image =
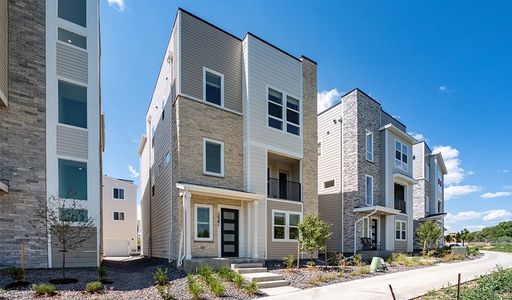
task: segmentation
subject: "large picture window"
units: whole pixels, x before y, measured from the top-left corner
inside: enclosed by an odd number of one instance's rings
[[[203,69],[204,75],[203,73],[204,79],[204,101],[220,106],[223,106],[224,88],[224,80],[223,75],[217,72],[205,68]]]
[[[58,17],[63,19],[81,26],[86,27],[87,24],[86,19],[87,14],[86,11],[86,0],[58,0]]]
[[[399,141],[397,140],[395,143],[395,166],[400,169],[407,171],[408,169],[408,147]]]
[[[406,239],[407,227],[407,223],[404,221],[395,221],[395,239],[398,240],[405,241]]]
[[[293,241],[297,240],[299,236],[298,225],[301,219],[301,214],[299,213],[280,211],[273,211],[273,240],[282,241]]]
[[[59,198],[69,199],[87,200],[87,164],[83,162],[72,161],[68,160],[58,159],[58,166],[59,172],[58,176],[59,182]]]
[[[195,207],[195,221],[196,219],[195,226],[195,240],[205,240],[209,241],[213,239],[212,234],[212,206],[208,205],[196,204]]]
[[[58,119],[60,123],[83,128],[87,128],[87,88],[85,87],[58,80],[58,87]]]
[[[220,176],[224,176],[224,143],[220,141],[204,138],[203,143],[203,173],[207,175]]]

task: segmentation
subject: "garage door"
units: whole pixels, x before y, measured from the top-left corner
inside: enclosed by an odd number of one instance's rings
[[[128,256],[129,254],[129,241],[126,239],[105,239],[104,242],[104,248],[105,256]]]

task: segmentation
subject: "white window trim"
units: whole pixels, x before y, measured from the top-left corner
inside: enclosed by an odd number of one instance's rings
[[[213,241],[213,207],[212,205],[200,204],[194,204],[194,227],[195,225],[194,241]],[[209,210],[209,228],[210,236],[209,238],[205,238],[197,237],[198,231],[198,220],[197,215],[198,217],[197,210],[199,208],[208,208]]]
[[[330,180],[323,181],[323,189],[331,189],[336,187],[336,179],[328,179]],[[330,181],[333,181],[334,183],[332,187],[325,187],[325,183]]]
[[[112,220],[116,221],[125,221],[125,213],[120,211],[114,211],[112,214]],[[115,213],[118,213],[118,217],[121,212],[123,215],[123,219],[121,220],[122,219],[118,219],[116,220],[115,217]]]
[[[395,226],[394,230],[395,240],[398,241],[406,241],[407,239],[407,230],[408,230],[407,226],[407,222],[405,221],[399,220],[395,220]],[[400,229],[400,238],[397,239],[396,236],[397,228],[397,224],[400,224],[399,231]],[[402,232],[405,232],[405,239],[402,239]],[[404,228],[405,226],[405,230]]]
[[[210,104],[214,106],[224,108],[224,86],[225,88],[224,81],[224,74],[218,72],[205,67],[203,67],[203,102]],[[221,77],[221,88],[220,86],[221,92],[221,103],[220,105],[214,104],[216,103],[208,102],[206,99],[206,72],[208,72]]]
[[[297,240],[289,238],[289,230],[290,226],[289,223],[290,216],[291,214],[300,216],[300,221],[298,222],[302,221],[302,216],[303,218],[302,212],[287,211],[279,210],[274,210],[273,208],[272,213],[272,242],[297,242]],[[274,236],[274,228],[275,226],[274,221],[274,217],[276,213],[280,213],[285,214],[285,226],[284,224],[285,230],[285,238],[283,239],[276,239]],[[277,226],[281,226],[283,225],[279,225]],[[297,226],[292,226],[295,227]]]
[[[88,84],[61,76],[57,76],[57,105],[58,107],[59,95],[58,89],[59,81],[60,81],[85,88],[86,88],[87,97],[86,102],[86,104],[90,103],[88,98],[89,93]],[[66,127],[74,129],[88,132],[89,127],[88,123],[86,128],[85,128],[78,126],[62,123],[59,122],[59,117],[57,113],[57,125]],[[89,109],[87,105],[87,121],[88,121],[89,115]]]
[[[395,140],[394,149],[395,167],[404,171],[408,171],[408,166],[410,159],[409,150],[409,146],[397,139]],[[400,143],[401,147],[400,148],[400,155],[401,157],[399,161],[396,157],[396,155],[397,148],[396,147],[396,143]],[[404,163],[402,159],[403,157],[403,149],[404,145],[407,149],[407,153],[405,153],[407,156],[407,163]],[[399,164],[399,166],[397,166],[397,162],[401,162]]]
[[[365,157],[367,161],[374,162],[374,137],[373,132],[372,132],[368,130],[366,131],[365,140]],[[367,141],[368,136],[371,136],[371,151],[369,151]],[[368,155],[369,153],[371,156],[371,158],[369,160]]]
[[[302,107],[301,100],[295,97],[288,94],[286,94],[285,97],[285,102],[283,114],[285,121],[286,128],[283,128],[283,131],[290,134],[301,137],[302,126],[301,111]],[[299,114],[299,124],[296,124],[287,120],[287,110],[290,110]],[[292,108],[288,108],[287,104],[288,100],[288,97],[292,98],[298,101],[299,111],[296,110]],[[291,125],[299,128],[299,134],[297,135],[293,133],[288,132],[287,127],[289,123]]]
[[[266,105],[267,103],[266,112],[266,126],[268,129],[283,133],[283,132],[297,138],[302,138],[303,122],[303,105],[301,97],[297,97],[291,94],[286,93],[283,91],[270,85],[266,85],[266,91],[265,89],[266,97]],[[294,134],[288,132],[286,126],[288,123],[286,116],[287,102],[287,95],[299,101],[299,125],[292,123],[291,124],[299,127],[299,135]],[[282,107],[282,117],[283,118],[279,119],[273,116],[269,115],[268,110],[268,103],[269,101],[273,103]],[[269,93],[269,89],[272,89],[282,94],[282,103],[280,104],[274,102],[269,100],[268,97]],[[275,120],[281,121],[283,125],[281,129],[274,128],[269,125],[268,118],[271,118]],[[294,111],[296,110],[290,109]]]
[[[220,177],[224,177],[224,142],[208,138],[203,138],[203,174],[206,175]],[[221,146],[221,171],[220,173],[210,172],[206,170],[206,143],[208,142],[218,144]]]
[[[365,175],[365,205],[368,206],[373,206],[374,204],[374,179],[373,177],[369,175]],[[368,203],[368,197],[367,193],[368,189],[367,185],[368,183],[367,179],[370,178],[371,178],[371,184],[372,182],[371,191],[371,203]]]

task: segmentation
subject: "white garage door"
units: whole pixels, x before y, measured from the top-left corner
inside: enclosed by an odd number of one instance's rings
[[[126,239],[105,239],[104,242],[104,248],[105,256],[128,256],[129,254],[129,241]]]

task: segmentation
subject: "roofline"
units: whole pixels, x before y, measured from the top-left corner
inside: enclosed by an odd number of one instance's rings
[[[388,115],[390,117],[398,123],[406,128],[408,127],[405,124],[398,120],[389,113],[383,109],[382,108],[381,106],[381,111]]]
[[[299,58],[294,56],[280,48],[269,42],[252,33],[253,32],[247,32],[245,36],[244,35],[244,40],[247,36],[251,36],[255,38],[269,46],[282,53],[302,63],[302,62]]]
[[[354,88],[348,92],[340,96],[340,100],[341,99],[356,91],[357,91],[364,95],[378,104],[381,108],[382,111],[382,105],[377,101],[360,89],[361,88],[355,87],[357,88]],[[340,102],[334,105],[319,113],[317,113],[317,117],[318,116],[342,103],[344,101],[340,101]]]
[[[447,170],[442,153],[439,152],[432,155],[435,155],[438,162],[443,172],[443,176],[444,175],[448,174]]]
[[[107,175],[103,175],[103,177],[107,177],[114,180],[120,181],[124,183],[131,184],[135,185],[135,184],[134,180],[127,179],[117,178]]]
[[[407,133],[403,131],[397,127],[390,123],[379,128],[379,130],[390,130],[399,135],[403,138],[407,139],[413,145],[418,143],[419,142]]]
[[[180,7],[179,6],[178,10],[189,15],[189,16],[193,17],[202,22],[213,27],[218,30],[240,41],[242,41],[242,39],[234,35],[235,34],[230,33],[223,29],[215,25],[196,15]]]

